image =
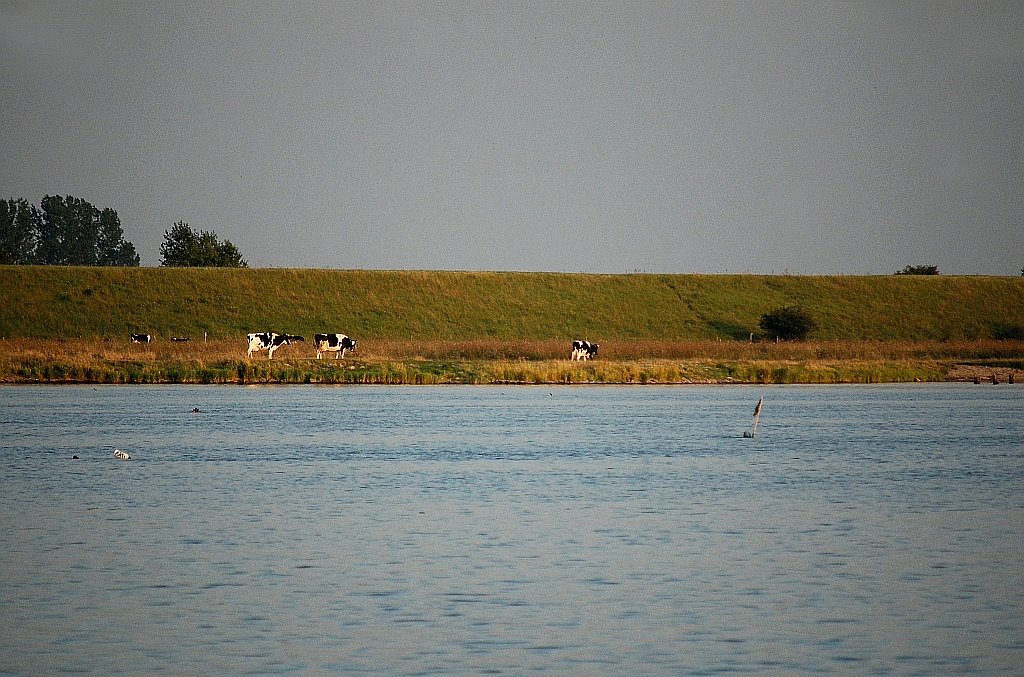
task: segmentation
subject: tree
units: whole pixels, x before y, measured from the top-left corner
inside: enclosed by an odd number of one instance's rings
[[[91,238],[92,211],[96,209],[84,201],[70,196],[44,196],[40,206],[41,216],[39,226],[39,234],[35,256],[35,263],[47,265],[89,265],[95,263],[95,234]],[[80,219],[87,220],[87,225],[77,224]]]
[[[178,222],[173,225],[170,231],[165,231],[164,241],[161,246],[162,266],[188,266],[198,255],[198,237],[190,227],[185,222]]]
[[[7,200],[0,200],[0,264],[8,265],[15,264],[27,264],[32,263],[36,244],[35,242],[38,230],[39,216],[38,210],[23,199],[13,199]]]
[[[196,231],[187,223],[181,221],[174,224],[170,231],[165,231],[164,241],[161,246],[162,266],[171,267],[232,267],[245,268],[249,266],[236,247],[228,240],[219,241],[214,231]]]
[[[939,275],[940,273],[938,267],[933,265],[920,265],[914,266],[908,265],[901,271],[897,271],[895,275]]]
[[[227,240],[218,243],[218,257],[220,266],[225,267],[247,268],[248,265],[235,245]]]
[[[792,306],[777,309],[762,316],[759,323],[760,328],[770,337],[783,340],[802,340],[818,326],[808,312],[798,306]]]
[[[101,211],[87,201],[70,196],[45,196],[41,202],[39,211],[37,243],[33,259],[35,263],[51,265],[112,266],[139,266],[139,259],[133,244],[124,240],[121,225],[115,210],[108,208]]]
[[[114,266],[137,267],[140,263],[140,259],[133,245],[123,239],[123,232],[117,212],[107,207],[100,213],[96,265],[105,266]]]

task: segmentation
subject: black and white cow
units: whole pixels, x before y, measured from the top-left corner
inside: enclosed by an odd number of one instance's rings
[[[253,333],[247,334],[248,344],[248,348],[247,357],[252,357],[253,352],[264,350],[268,350],[268,359],[272,359],[274,351],[283,345],[290,345],[292,341],[305,341],[302,336],[283,334],[279,334],[272,332],[264,332],[262,333]]]
[[[574,340],[572,344],[572,351],[571,360],[576,361],[583,361],[591,359],[597,355],[599,345],[583,340]]]
[[[131,343],[143,343],[147,344],[151,342],[152,338],[150,334],[136,334],[132,333],[131,336]]]
[[[317,359],[321,359],[323,352],[335,352],[337,360],[339,356],[343,358],[346,351],[354,351],[356,348],[356,341],[343,334],[333,333],[317,333],[314,338]]]

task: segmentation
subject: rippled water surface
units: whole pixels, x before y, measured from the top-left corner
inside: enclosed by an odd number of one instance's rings
[[[1024,659],[1024,385],[827,386],[823,387],[418,387],[56,386],[0,388],[0,672],[20,674],[67,672],[153,674],[279,673],[651,675],[746,673],[1022,674]],[[766,399],[756,438],[744,439],[755,401]],[[115,447],[131,453],[130,462],[113,458]]]

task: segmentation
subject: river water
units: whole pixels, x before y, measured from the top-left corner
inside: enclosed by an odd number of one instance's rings
[[[260,674],[268,673],[668,675],[720,673],[1024,674],[1024,386],[945,384],[868,386],[474,387],[0,386],[0,673]],[[760,396],[765,404],[755,438],[742,437]],[[131,454],[130,462],[113,458],[115,447]]]

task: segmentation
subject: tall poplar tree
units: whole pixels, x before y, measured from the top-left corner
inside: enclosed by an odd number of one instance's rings
[[[35,242],[38,231],[39,215],[38,210],[23,199],[13,199],[7,200],[0,200],[0,264],[7,265],[32,263],[35,249]]]
[[[45,196],[40,204],[37,243],[34,258],[35,263],[53,265],[110,266],[139,266],[139,259],[133,244],[124,240],[120,221],[115,210],[108,208],[101,211],[87,201],[70,196]]]

